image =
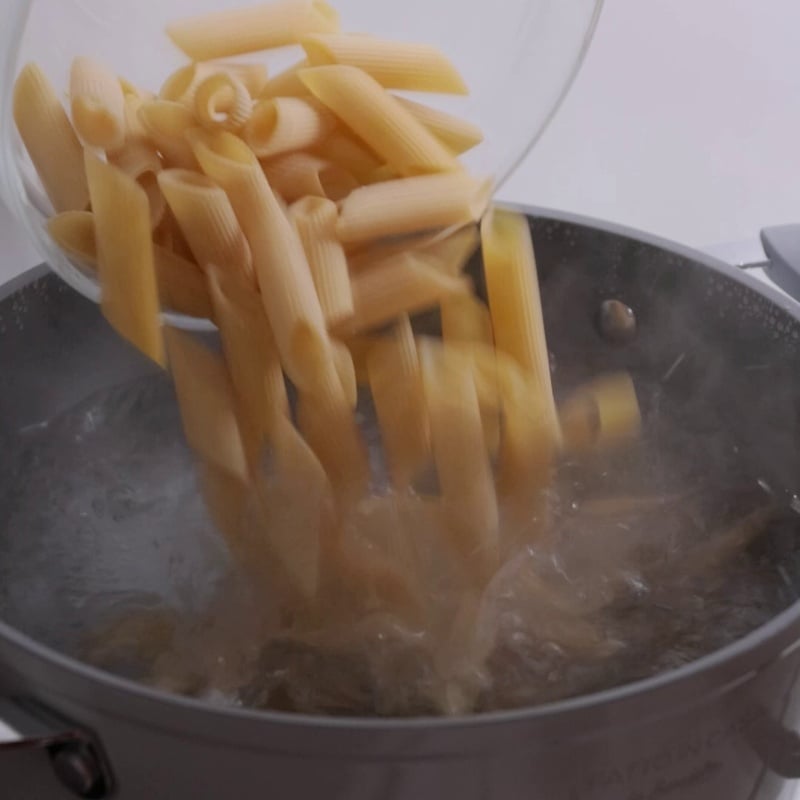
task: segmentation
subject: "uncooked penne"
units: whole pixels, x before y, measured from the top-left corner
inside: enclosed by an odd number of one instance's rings
[[[356,373],[356,369],[353,357],[349,349],[344,343],[337,341],[331,341],[334,366],[344,391],[345,397],[351,409],[355,409],[358,401],[358,382]]]
[[[482,220],[481,231],[485,274],[490,310],[497,349],[515,359],[532,378],[534,395],[529,401],[541,411],[548,434],[557,442],[559,438],[558,422],[553,394],[549,360],[533,246],[527,218],[515,212],[494,209]]]
[[[334,326],[343,322],[353,315],[354,307],[347,260],[342,246],[336,234],[338,214],[336,205],[331,200],[315,197],[307,197],[290,206],[290,216],[299,233],[326,321],[329,326]]]
[[[378,158],[352,136],[340,130],[334,130],[312,151],[317,155],[335,164],[349,172],[361,183],[367,183],[376,170],[381,166]]]
[[[208,271],[208,283],[214,309],[214,317],[221,334],[224,351],[234,388],[247,423],[242,432],[254,436],[254,441],[245,443],[252,462],[260,457],[263,444],[271,439],[277,418],[288,416],[288,402],[286,388],[278,354],[263,306],[256,293],[221,273],[218,269],[213,268]]]
[[[215,266],[238,276],[243,281],[253,282],[253,264],[249,246],[225,191],[204,175],[187,170],[169,169],[161,172],[158,177],[159,185],[187,241],[198,264],[203,268]]]
[[[100,284],[102,288],[101,308],[108,321],[121,335],[158,364],[165,365],[165,358],[159,311],[159,297],[151,237],[149,204],[146,193],[130,176],[87,151],[85,158],[86,169],[95,224]]]
[[[423,104],[401,97],[397,97],[398,102],[455,154],[459,155],[473,148],[483,141],[483,133],[477,126],[461,118]]]
[[[285,213],[253,154],[244,142],[231,134],[206,135],[194,133],[189,137],[204,171],[225,190],[250,246],[263,302],[287,375],[299,390],[309,392],[318,380],[319,365],[330,362],[330,343],[322,310],[299,235]]]
[[[447,57],[438,49],[430,45],[401,42],[360,34],[335,33],[331,34],[311,34],[301,41],[309,63],[313,67],[336,64],[356,67],[368,74],[385,88],[466,95],[468,90],[460,74]]]
[[[250,555],[243,546],[243,526],[247,524],[246,514],[248,499],[251,493],[250,488],[246,482],[210,462],[202,462],[199,466],[199,481],[201,493],[209,516],[219,532],[223,535],[232,554],[246,563]]]
[[[197,162],[186,139],[186,133],[198,123],[192,110],[177,102],[159,100],[145,101],[139,108],[138,115],[140,122],[164,158],[165,166],[192,169],[197,169]]]
[[[127,143],[115,152],[109,154],[108,160],[137,181],[147,194],[150,207],[151,219],[151,226],[154,230],[163,219],[166,209],[166,202],[158,184],[157,177],[162,167],[160,156],[154,146],[143,141],[134,140]]]
[[[404,314],[413,314],[436,306],[447,296],[469,291],[469,285],[462,280],[442,274],[418,255],[413,253],[402,253],[392,259],[387,260],[382,266],[356,276],[352,281],[354,316],[337,328],[348,335],[364,332],[388,323]]]
[[[90,146],[112,151],[122,146],[125,138],[125,101],[121,83],[116,75],[102,64],[88,57],[78,57],[73,60],[70,75],[70,93],[72,118],[76,131],[83,142]]]
[[[333,32],[339,29],[338,15],[330,5],[322,0],[284,0],[280,2],[263,3],[250,7],[213,12],[177,21],[167,26],[167,34],[180,49],[196,62],[221,58],[299,43],[303,37],[316,32]]]
[[[200,62],[183,66],[171,74],[164,82],[159,92],[159,97],[164,100],[179,102],[191,107],[194,103],[197,87],[207,78],[218,73],[230,74],[240,81],[251,97],[255,97],[262,92],[268,81],[267,69],[265,65],[256,63],[240,64],[234,63]]]
[[[440,308],[441,314],[442,337],[446,343],[465,342],[474,342],[489,345],[493,345],[493,337],[491,317],[487,306],[473,294],[464,293],[447,297],[442,301]]]
[[[27,64],[21,71],[15,83],[13,93],[13,116],[18,131],[46,193],[56,212],[87,210],[89,203],[89,194],[83,159],[83,149],[55,90],[40,67],[34,64]]]
[[[299,97],[309,95],[308,90],[299,77],[300,71],[308,67],[308,62],[304,59],[270,78],[264,85],[257,95],[259,99],[282,97]]]
[[[204,319],[212,319],[213,313],[205,277],[196,265],[165,248],[154,243],[153,250],[160,304],[168,310]],[[55,243],[68,255],[95,270],[97,266],[97,245],[94,216],[91,212],[64,212],[49,219],[47,223],[48,230]]]
[[[430,430],[418,351],[408,316],[401,319],[393,331],[381,341],[372,345],[366,358],[369,384],[381,433],[382,447],[393,485],[397,491],[406,491],[412,486],[415,478],[427,466],[430,456]]]
[[[212,464],[244,482],[249,482],[249,471],[239,427],[237,402],[228,370],[222,357],[202,344],[190,334],[167,326],[165,333],[171,373],[173,378],[185,435],[188,443],[201,459]]]
[[[305,152],[287,154],[263,163],[263,170],[271,186],[288,204],[307,196],[318,197],[338,201],[349,195],[359,184],[354,176],[341,167],[327,160]]]
[[[211,129],[221,129],[235,132],[241,129],[249,119],[252,112],[252,99],[244,83],[231,72],[218,72],[210,75],[199,83],[194,91],[194,110],[200,124]]]
[[[599,377],[580,387],[558,408],[565,451],[582,453],[597,448],[613,447],[636,437],[641,428],[641,417],[633,380],[627,373],[615,373]]]
[[[47,229],[52,239],[68,256],[77,260],[88,267],[96,268],[97,262],[97,245],[95,231],[94,215],[88,211],[67,211],[56,215],[47,220]]]
[[[460,357],[448,358],[447,348],[426,342],[420,353],[424,389],[430,423],[432,450],[438,476],[442,500],[453,545],[464,560],[468,570],[480,581],[487,579],[496,568],[499,554],[499,515],[497,498],[488,455],[485,448],[480,411],[473,375],[468,364]]]
[[[378,155],[401,175],[407,176],[440,171],[456,171],[460,166],[451,152],[372,77],[354,67],[334,65],[307,69],[300,72],[301,79],[313,94],[362,139]]]
[[[325,137],[335,124],[334,116],[323,106],[312,98],[280,97],[258,101],[243,131],[243,138],[259,158],[270,158],[285,153],[306,149],[320,142]]]
[[[478,250],[480,243],[480,236],[476,225],[469,225],[454,232],[434,236],[428,241],[420,245],[419,249],[423,253],[430,263],[445,274],[455,276],[460,275]]]
[[[354,190],[341,204],[338,234],[344,243],[356,243],[428,230],[462,225],[479,219],[487,205],[492,187],[491,180],[478,180],[464,173],[436,174],[387,181]]]

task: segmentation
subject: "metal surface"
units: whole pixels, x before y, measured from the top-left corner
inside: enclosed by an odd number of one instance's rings
[[[457,796],[463,800],[615,800],[673,797],[683,800],[775,800],[786,784],[783,774],[794,770],[794,738],[774,733],[793,730],[800,719],[800,610],[796,605],[744,639],[690,665],[626,687],[525,711],[451,720],[368,720],[326,719],[223,708],[150,690],[71,660],[5,624],[0,624],[0,684],[7,695],[32,697],[99,735],[114,767],[122,800],[278,796],[303,800],[323,796],[337,800],[426,800]],[[775,487],[790,488],[800,471],[800,413],[796,383],[800,368],[800,334],[795,303],[737,270],[683,248],[611,227],[539,212],[533,221],[548,326],[558,369],[564,371],[580,353],[582,370],[621,368],[663,375],[684,355],[664,390],[683,400],[688,417],[715,414],[741,429],[742,453]],[[0,338],[0,367],[14,370],[13,387],[0,394],[0,421],[9,427],[36,423],[92,392],[150,368],[110,334],[94,306],[47,279],[13,297],[25,308],[23,323]],[[636,310],[638,336],[627,348],[602,340],[596,329],[597,308],[611,297]]]

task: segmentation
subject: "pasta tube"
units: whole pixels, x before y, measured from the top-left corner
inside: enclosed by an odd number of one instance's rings
[[[335,202],[349,195],[358,185],[357,180],[340,166],[308,153],[298,152],[275,158],[263,164],[263,170],[271,186],[286,202],[291,203],[308,196],[327,198]]]
[[[153,100],[142,103],[138,111],[139,121],[163,157],[166,166],[190,169],[197,169],[197,162],[186,139],[187,131],[198,123],[193,112],[180,103],[161,100]]]
[[[70,82],[71,112],[74,126],[79,136],[87,145],[112,151],[122,146],[125,138],[125,101],[121,84],[117,76],[102,64],[86,57],[78,57],[72,62]]]
[[[259,158],[269,158],[285,153],[305,149],[318,143],[324,138],[334,125],[334,118],[322,105],[310,98],[282,97],[261,100],[255,107],[243,131],[243,138]]]
[[[138,182],[147,195],[150,209],[151,226],[154,230],[163,219],[166,211],[166,202],[159,186],[157,177],[162,168],[160,156],[153,146],[138,140],[127,142],[122,148],[108,155],[109,161]]]
[[[461,118],[420,103],[401,97],[397,97],[398,102],[455,154],[459,155],[473,148],[483,141],[483,133],[477,126]]]
[[[241,129],[252,115],[252,99],[245,85],[234,74],[227,72],[217,72],[202,80],[194,91],[194,110],[198,120],[204,127],[214,129],[218,128],[235,132]]]

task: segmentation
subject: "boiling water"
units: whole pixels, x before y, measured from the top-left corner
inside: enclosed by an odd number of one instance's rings
[[[61,417],[22,432],[3,446],[0,507],[0,614],[9,624],[63,651],[137,679],[220,702],[312,712],[405,715],[495,709],[535,704],[620,684],[677,667],[745,635],[795,601],[800,583],[797,502],[744,471],[736,459],[736,440],[731,431],[685,432],[660,405],[658,390],[639,387],[646,413],[643,439],[623,452],[560,466],[550,503],[553,530],[549,547],[516,549],[481,594],[463,604],[443,571],[434,602],[456,609],[445,624],[413,623],[382,613],[365,613],[359,622],[324,631],[288,628],[270,597],[238,570],[205,515],[169,385],[163,377],[140,380],[93,397]],[[359,529],[400,534],[422,551],[438,533],[428,524],[423,500],[387,500],[364,503],[349,524]]]

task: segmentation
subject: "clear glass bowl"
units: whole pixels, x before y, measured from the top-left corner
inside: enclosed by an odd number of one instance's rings
[[[331,0],[341,15],[343,29],[439,45],[463,74],[472,94],[463,98],[437,96],[422,98],[442,109],[458,113],[483,127],[485,142],[465,157],[466,164],[478,174],[493,175],[499,186],[532,147],[555,112],[578,69],[594,30],[603,0],[502,0],[496,3],[474,0]],[[4,11],[0,35],[0,185],[7,202],[46,261],[74,288],[96,301],[100,293],[95,280],[72,264],[51,242],[42,224],[52,210],[14,128],[11,110],[12,84],[21,67],[30,60],[39,63],[56,86],[66,90],[71,60],[77,55],[89,55],[105,62],[118,73],[146,89],[157,90],[169,72],[186,62],[186,57],[174,47],[163,32],[167,23],[183,16],[246,5],[254,0],[2,0]],[[299,53],[285,51],[268,63],[278,67],[296,60]]]

